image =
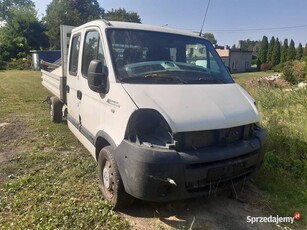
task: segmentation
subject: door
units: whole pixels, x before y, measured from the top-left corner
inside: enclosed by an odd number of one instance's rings
[[[102,39],[98,27],[87,28],[84,34],[84,38],[82,51],[81,66],[81,72],[79,80],[79,114],[78,119],[81,133],[85,137],[93,144],[98,131],[103,129],[103,125],[105,113],[105,95],[97,93],[93,91],[89,88],[87,79],[88,73],[88,68],[91,61],[96,59],[101,61],[103,65],[106,65]]]
[[[79,91],[80,67],[80,63],[79,59],[80,55],[81,35],[82,34],[78,33],[73,35],[71,39],[69,54],[68,62],[67,81],[66,89],[67,95],[67,100],[68,114],[67,118],[70,123],[77,128],[78,128],[79,118],[79,108],[80,100],[78,99]]]

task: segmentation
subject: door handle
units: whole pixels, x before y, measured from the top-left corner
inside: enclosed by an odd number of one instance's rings
[[[77,97],[80,101],[82,98],[82,92],[79,90],[77,90]]]

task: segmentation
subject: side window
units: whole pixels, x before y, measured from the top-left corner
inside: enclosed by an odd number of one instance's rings
[[[86,33],[84,46],[83,50],[82,65],[82,73],[84,77],[87,77],[89,64],[92,60],[97,59],[102,61],[102,63],[105,63],[105,60],[103,52],[102,43],[98,32],[96,31],[90,31]]]
[[[70,74],[74,76],[76,76],[77,75],[78,67],[79,52],[80,48],[80,35],[79,35],[72,37],[72,42],[70,54],[69,71]]]

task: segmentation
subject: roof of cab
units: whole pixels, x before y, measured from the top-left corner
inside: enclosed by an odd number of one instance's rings
[[[103,19],[99,19],[99,20],[92,21],[82,25],[74,29],[73,31],[75,31],[91,26],[95,25],[100,27],[103,28],[111,28],[128,29],[143,30],[161,32],[178,34],[191,36],[198,37],[199,37],[198,33],[192,33],[194,32],[184,30],[176,29],[165,26],[150,25],[138,23],[126,22],[112,21],[108,21]]]

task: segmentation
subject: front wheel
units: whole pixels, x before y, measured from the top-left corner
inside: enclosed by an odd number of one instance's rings
[[[112,149],[109,145],[100,151],[98,159],[98,165],[99,187],[104,198],[110,202],[114,209],[119,209],[129,206],[133,201],[133,197],[126,193],[114,158],[112,154]]]

